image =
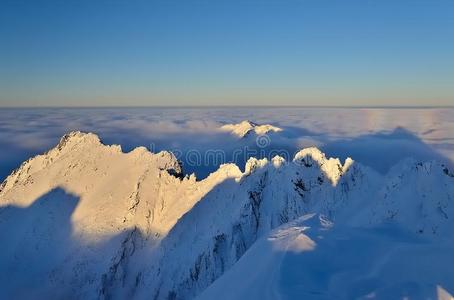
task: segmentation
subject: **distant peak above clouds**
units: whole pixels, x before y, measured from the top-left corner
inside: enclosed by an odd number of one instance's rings
[[[227,124],[220,127],[220,130],[230,132],[238,137],[242,138],[249,134],[249,133],[254,132],[258,135],[262,135],[271,132],[279,132],[284,129],[268,124],[262,124],[262,125],[252,122],[248,120],[245,120],[241,122],[236,124]]]

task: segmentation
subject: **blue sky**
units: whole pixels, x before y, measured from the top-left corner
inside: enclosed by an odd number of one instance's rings
[[[125,1],[121,0],[85,1],[48,1],[2,0],[0,6],[0,106],[28,106],[185,105],[293,105],[378,106],[400,105],[405,106],[454,105],[454,1],[386,1],[315,1]]]

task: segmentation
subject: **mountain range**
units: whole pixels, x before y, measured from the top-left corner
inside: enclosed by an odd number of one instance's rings
[[[454,270],[451,264],[454,259],[453,227],[454,209],[454,172],[438,161],[419,161],[410,158],[400,162],[384,175],[349,158],[344,161],[328,157],[315,147],[301,149],[289,162],[278,156],[267,159],[250,158],[244,167],[225,163],[203,180],[198,180],[194,174],[186,174],[174,154],[166,151],[152,153],[142,146],[125,154],[119,145],[104,145],[94,133],[72,132],[62,137],[58,145],[46,153],[27,160],[0,185],[0,239],[2,246],[0,257],[0,298],[141,299],[334,299],[386,299],[397,298],[424,299],[448,299],[454,290]],[[258,130],[255,123],[239,133],[232,127],[233,133],[242,137]],[[265,129],[277,133],[281,130]]]

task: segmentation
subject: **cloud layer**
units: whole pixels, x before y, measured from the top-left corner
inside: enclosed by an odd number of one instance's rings
[[[248,156],[267,156],[277,153],[290,156],[301,147],[318,146],[329,155],[344,159],[348,156],[383,173],[400,160],[409,157],[424,160],[436,159],[449,163],[454,162],[454,109],[360,109],[308,108],[131,108],[83,108],[77,109],[47,108],[45,109],[0,109],[0,180],[4,178],[23,161],[32,156],[43,152],[54,146],[62,135],[73,130],[89,131],[97,133],[106,144],[121,144],[125,152],[139,146],[146,146],[153,151],[168,150],[174,151],[182,161],[186,172],[195,172],[199,178],[204,177],[217,168],[220,163],[235,161],[241,168]],[[269,134],[268,139],[257,142],[256,136],[249,136],[241,139],[218,129],[224,124],[240,122],[247,119],[262,124],[271,124],[284,128],[282,132]],[[206,152],[225,153],[216,159],[202,160]],[[193,161],[194,153],[199,153],[202,159],[198,161]]]

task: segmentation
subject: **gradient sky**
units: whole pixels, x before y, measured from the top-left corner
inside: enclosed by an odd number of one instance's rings
[[[318,0],[270,1],[147,1],[105,0],[101,1],[67,0],[41,1],[37,0],[1,0],[0,5],[0,106],[18,106],[193,105],[264,105],[407,106],[454,105],[454,1],[419,0],[331,1]]]

